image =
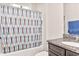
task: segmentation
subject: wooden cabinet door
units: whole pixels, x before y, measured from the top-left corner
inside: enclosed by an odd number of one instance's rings
[[[58,56],[50,51],[48,53],[49,56]]]
[[[51,44],[49,44],[49,50],[50,50],[57,55],[62,56],[66,55],[65,54],[65,49],[62,48],[58,46]]]
[[[76,53],[68,50],[66,50],[66,56],[78,56],[79,54]]]

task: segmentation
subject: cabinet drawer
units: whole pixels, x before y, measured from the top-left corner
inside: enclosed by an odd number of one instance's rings
[[[78,56],[79,54],[73,52],[68,50],[66,50],[66,56]]]
[[[49,49],[53,50],[56,54],[61,55],[63,56],[65,53],[65,49],[62,48],[54,45],[53,44],[49,44]]]
[[[56,55],[50,51],[48,52],[49,54],[49,56],[58,56]]]

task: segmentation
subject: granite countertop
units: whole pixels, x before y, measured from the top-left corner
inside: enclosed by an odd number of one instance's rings
[[[71,51],[75,52],[79,54],[79,47],[70,46],[62,43],[63,42],[68,41],[66,42],[71,42],[69,41],[68,40],[61,38],[57,38],[59,39],[48,40],[47,42],[61,47]],[[71,40],[72,43],[74,41]]]

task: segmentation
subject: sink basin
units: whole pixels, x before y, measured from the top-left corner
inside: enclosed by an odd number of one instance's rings
[[[76,47],[79,47],[79,43],[75,42],[62,42],[63,44]]]

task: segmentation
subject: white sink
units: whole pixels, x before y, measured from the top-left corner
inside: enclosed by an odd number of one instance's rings
[[[79,43],[75,42],[62,42],[63,44],[76,47],[79,47]]]

